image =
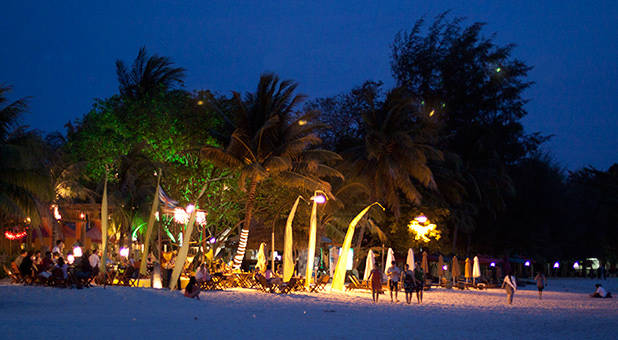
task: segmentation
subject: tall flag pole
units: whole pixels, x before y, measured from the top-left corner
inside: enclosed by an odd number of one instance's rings
[[[365,208],[350,222],[348,230],[345,237],[337,263],[333,280],[331,288],[333,290],[343,290],[343,287],[345,279],[345,275],[347,267],[348,253],[352,240],[356,225],[360,220],[368,211],[373,205],[378,205],[384,209],[378,202],[375,202]]]
[[[287,219],[286,224],[284,238],[284,244],[283,267],[283,281],[288,282],[293,275],[294,268],[293,253],[293,241],[292,224],[299,201],[301,197],[299,196],[296,200],[291,210]]]

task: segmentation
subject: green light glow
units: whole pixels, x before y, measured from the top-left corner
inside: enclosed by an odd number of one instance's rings
[[[499,67],[497,67],[496,70],[497,73],[501,72],[501,68]]]

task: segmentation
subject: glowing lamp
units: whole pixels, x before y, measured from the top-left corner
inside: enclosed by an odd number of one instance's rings
[[[490,267],[495,267],[496,265],[496,263],[495,262],[491,262],[490,265]]]
[[[322,204],[326,202],[326,200],[325,196],[321,195],[316,195],[311,198],[314,202],[318,204]]]
[[[69,254],[67,257],[67,260],[68,264],[73,264],[75,260],[75,258],[73,254]]]
[[[73,253],[74,257],[81,257],[83,253],[82,252],[82,248],[79,246],[75,246],[73,249]]]
[[[435,114],[435,110],[433,110],[429,113],[429,117],[431,117]]]
[[[447,265],[443,265],[442,269],[445,271],[448,270],[448,266]]]
[[[197,211],[196,216],[196,221],[199,225],[203,226],[206,225],[206,213],[203,211]]]
[[[529,267],[530,265],[530,261],[525,261],[524,266]]]
[[[214,244],[216,242],[216,238],[214,237],[212,237],[209,239],[209,243]]]
[[[426,223],[428,219],[425,215],[421,215],[415,218],[419,223]]]
[[[58,207],[57,205],[53,205],[52,208],[53,206],[54,213],[54,217],[57,221],[58,220],[62,219],[62,217],[59,212]]]
[[[573,264],[573,268],[576,270],[578,270],[580,266],[578,262],[577,261]]]
[[[31,222],[31,218],[29,217],[26,218],[26,223],[30,223]]]
[[[119,252],[120,255],[126,258],[128,258],[129,254],[129,248],[124,247],[120,249]]]
[[[428,242],[430,241],[430,237],[434,237],[437,241],[441,236],[440,231],[436,230],[436,224],[431,223],[425,215],[421,214],[414,219],[409,222],[408,227],[414,234],[415,240],[419,241]]]
[[[83,219],[81,220],[85,219],[85,215],[82,211],[82,213],[80,213],[80,219]]]
[[[197,103],[197,105],[201,106],[202,105],[205,103],[201,100],[198,100]]]
[[[303,126],[307,124],[307,121],[305,120],[299,120],[298,123],[298,125]]]
[[[175,208],[174,211],[174,221],[181,224],[185,224],[188,223],[189,219],[189,216],[185,210],[181,208]]]
[[[553,266],[553,268],[557,269],[558,267],[559,269],[559,262],[555,262]]]
[[[500,73],[502,71],[500,67],[497,67],[496,70],[497,73]]]
[[[187,205],[187,206],[185,210],[188,214],[191,214],[195,208],[196,207],[192,204],[191,204]]]

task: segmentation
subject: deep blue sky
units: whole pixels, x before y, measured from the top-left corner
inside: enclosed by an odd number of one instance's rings
[[[313,97],[335,95],[367,80],[382,80],[389,86],[393,85],[389,63],[390,45],[397,31],[411,28],[416,19],[424,15],[430,18],[449,8],[454,15],[488,23],[486,33],[497,33],[496,40],[501,43],[516,43],[515,56],[535,67],[528,77],[537,84],[526,92],[528,116],[523,120],[527,131],[556,135],[546,147],[561,164],[572,170],[589,164],[604,170],[618,160],[618,67],[618,1],[490,1],[313,1],[301,2],[235,1],[223,2],[197,1],[50,1],[3,1],[0,12],[0,30],[3,42],[0,52],[0,83],[13,85],[12,99],[31,95],[30,112],[22,123],[47,131],[64,131],[63,124],[88,112],[94,98],[105,98],[117,92],[114,61],[119,58],[131,63],[141,45],[147,46],[149,52],[171,57],[177,64],[187,69],[186,89],[210,89],[224,92],[253,90],[261,72],[272,71],[300,82],[299,91]]]

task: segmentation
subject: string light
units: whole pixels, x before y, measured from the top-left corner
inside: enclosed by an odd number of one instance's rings
[[[26,236],[27,236],[27,231],[20,232],[18,233],[14,233],[10,231],[5,231],[5,233],[4,234],[7,239],[11,240],[15,240],[23,238]]]

